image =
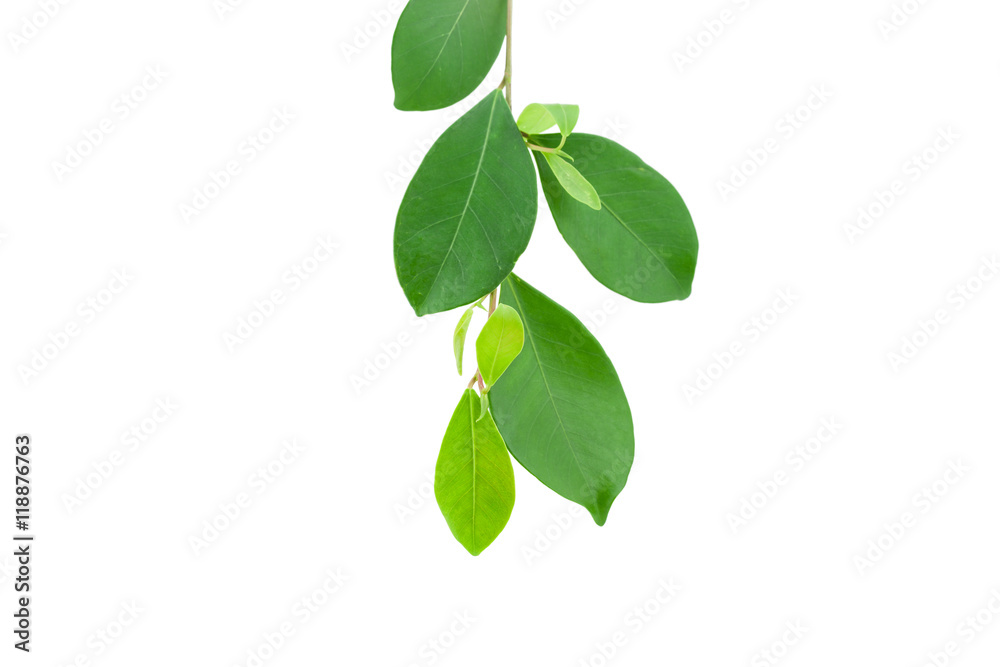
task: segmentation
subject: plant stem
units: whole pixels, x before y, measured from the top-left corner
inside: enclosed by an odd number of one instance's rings
[[[505,65],[505,70],[503,84],[505,88],[505,95],[508,106],[512,108],[512,39],[513,17],[513,6],[514,0],[507,0],[506,48]],[[489,314],[491,315],[495,311],[499,296],[499,285],[490,295],[490,301]]]
[[[531,150],[539,152],[556,154],[560,152],[561,148],[552,148],[540,146],[533,144],[529,142],[526,142],[527,147]]]
[[[508,106],[512,108],[512,38],[513,16],[513,4],[514,0],[508,0],[507,5],[506,47],[505,73],[504,78],[506,99]]]
[[[512,108],[512,38],[513,16],[513,0],[507,0],[506,51],[504,77],[500,87],[505,88],[505,96],[508,106]],[[500,285],[489,294],[490,302],[488,316],[492,315],[495,311],[499,301]],[[481,393],[486,389],[480,372],[477,367],[475,375],[469,383],[468,388],[472,388],[478,383]]]
[[[476,373],[470,381],[467,386],[468,389],[472,389],[478,382],[481,394],[485,391],[485,385],[482,376],[480,372],[477,367]]]

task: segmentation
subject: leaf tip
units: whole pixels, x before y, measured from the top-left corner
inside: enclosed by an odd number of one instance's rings
[[[610,506],[606,507],[599,507],[587,508],[591,515],[596,525],[600,527],[604,526],[607,520],[610,509]]]

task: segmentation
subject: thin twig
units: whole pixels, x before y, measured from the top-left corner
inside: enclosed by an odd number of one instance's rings
[[[507,5],[506,48],[505,68],[504,77],[499,88],[505,88],[505,96],[508,106],[512,107],[512,52],[513,0],[508,0]],[[488,316],[492,316],[499,302],[500,285],[489,294],[490,302]],[[485,385],[481,373],[477,367],[476,373],[468,385],[470,389],[478,383],[481,393],[485,391]],[[537,148],[543,150],[551,150],[540,147]]]
[[[506,47],[505,73],[504,78],[506,99],[508,106],[512,108],[512,38],[513,16],[513,4],[514,0],[508,0],[507,5]]]
[[[561,148],[553,148],[545,147],[533,144],[534,143],[527,142],[527,147],[532,150],[540,152],[557,154],[561,152]]]

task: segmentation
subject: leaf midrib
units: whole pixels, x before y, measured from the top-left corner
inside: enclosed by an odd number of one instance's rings
[[[471,538],[473,550],[477,549],[475,523],[476,519],[477,497],[476,485],[477,469],[476,454],[477,450],[476,443],[476,433],[475,411],[473,407],[473,400],[474,393],[470,393],[468,399],[470,418],[470,439],[472,450],[472,485],[471,489],[472,497],[471,526]]]
[[[515,300],[522,315],[522,321],[525,332],[525,338],[531,342],[531,347],[539,369],[539,373],[545,385],[548,400],[552,407],[564,436],[567,447],[573,455],[574,461],[582,478],[585,482],[589,490],[594,496],[596,501],[596,493],[592,483],[584,471],[555,402],[554,397],[549,384],[531,332],[527,317],[513,281],[509,281],[509,290]]]
[[[428,290],[423,304],[429,299],[451,254],[463,224],[466,218],[482,167],[486,154],[498,99],[499,91],[495,92],[484,137],[483,145],[477,166],[461,216],[448,249]]]
[[[602,197],[602,202],[603,206],[625,230],[629,232],[639,243],[664,269],[667,274],[679,289],[683,292],[683,287],[678,279],[670,268],[658,254],[634,231],[631,228]]]
[[[506,325],[506,322],[502,317],[499,321],[500,329],[494,349],[493,359],[489,368],[490,373],[490,378],[496,380],[496,372],[497,362],[500,353],[500,349],[504,339],[504,333]]]

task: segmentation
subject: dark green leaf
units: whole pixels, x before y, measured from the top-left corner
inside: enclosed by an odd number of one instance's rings
[[[530,239],[537,211],[537,183],[530,157],[501,91],[493,92],[447,129],[431,148],[406,190],[396,221],[394,248],[397,275],[405,294],[418,315],[444,311],[473,302],[494,289],[508,275]]]
[[[402,110],[427,110],[444,108],[456,103],[471,94],[487,76],[499,53],[506,33],[507,0],[409,0],[397,24],[392,43],[392,76],[395,93],[395,106]]]
[[[661,302],[687,298],[691,292],[698,250],[697,236],[689,211],[674,187],[662,176],[625,148],[610,140],[594,135],[575,133],[566,142],[563,149],[574,157],[573,165],[595,189],[603,205],[600,211],[582,203],[567,193],[545,160],[536,155],[544,193],[560,232],[590,273],[605,286],[633,300],[644,302]],[[532,138],[546,147],[557,147],[561,140],[558,134]]]
[[[513,274],[502,284],[501,301],[519,312],[525,331],[525,348],[491,390],[491,409],[509,450],[521,464],[547,486],[565,497],[586,507],[598,525],[603,525],[613,502],[624,486],[633,461],[634,439],[630,408],[615,369],[598,342],[576,317]]]
[[[509,454],[493,420],[488,412],[479,419],[481,412],[480,397],[470,388],[464,394],[452,417],[443,441],[436,467],[435,480],[435,498],[455,538],[474,556],[478,555],[495,540],[505,526],[511,514],[515,499],[514,476]]]

